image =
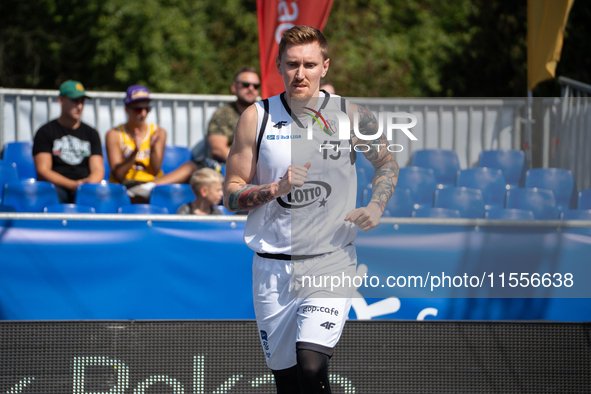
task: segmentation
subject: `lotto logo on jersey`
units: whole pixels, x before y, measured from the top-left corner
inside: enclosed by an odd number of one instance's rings
[[[297,209],[315,205],[319,208],[325,207],[332,190],[331,186],[328,183],[319,181],[307,181],[301,188],[296,188],[291,192],[285,196],[279,197],[277,199],[278,203],[284,208],[293,209]]]

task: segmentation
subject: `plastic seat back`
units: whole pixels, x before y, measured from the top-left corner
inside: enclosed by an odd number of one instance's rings
[[[152,205],[148,204],[134,204],[130,205],[124,205],[118,209],[118,213],[123,214],[168,214],[168,210],[165,208]]]
[[[455,185],[456,174],[460,169],[459,160],[455,151],[439,149],[428,149],[414,152],[412,161],[412,165],[420,167],[433,169],[437,183],[449,185]]]
[[[591,220],[591,209],[580,209],[576,210],[568,210],[561,213],[561,220]]]
[[[559,211],[556,207],[556,202],[552,190],[532,188],[518,188],[509,190],[506,194],[506,201],[505,206],[509,209],[514,208],[528,210],[532,211],[536,220],[559,220]]]
[[[577,208],[580,209],[591,209],[591,189],[587,189],[579,192],[578,197],[578,203]]]
[[[1,191],[4,185],[9,182],[13,182],[19,180],[16,163],[11,162],[7,162],[3,160],[0,163],[0,200],[1,198]]]
[[[483,199],[481,190],[462,187],[447,187],[449,188],[439,189],[435,191],[434,207],[438,207],[452,209],[459,211],[462,218],[483,218],[485,211],[485,205]]]
[[[413,203],[419,207],[432,207],[434,194],[437,187],[434,171],[432,169],[414,166],[400,168],[396,189],[409,189]]]
[[[103,145],[102,150],[103,154],[104,174],[104,180],[107,181],[109,180],[110,172],[110,167],[109,163],[106,149],[106,145]]]
[[[42,212],[46,206],[54,204],[59,204],[58,196],[54,185],[48,182],[37,181],[33,179],[22,180],[9,182],[4,185],[3,198],[2,204],[15,208],[17,212]]]
[[[162,170],[165,174],[173,171],[176,169],[182,164],[188,161],[192,160],[191,150],[189,148],[180,146],[166,146],[162,163]]]
[[[517,209],[493,208],[485,212],[485,218],[488,219],[516,220],[534,220],[535,218],[533,213],[531,210]]]
[[[97,212],[93,207],[73,204],[54,204],[52,205],[46,206],[43,212],[48,213],[91,213],[93,214]]]
[[[409,189],[395,189],[393,194],[387,203],[382,217],[410,217],[414,207],[411,198]]]
[[[493,208],[504,208],[505,194],[507,190],[505,180],[502,171],[498,169],[482,167],[460,170],[457,175],[456,186],[477,189],[482,191],[483,199],[487,210]]]
[[[168,185],[158,185],[153,188],[150,197],[150,204],[160,207],[166,208],[170,214],[176,214],[179,207],[183,204],[188,203],[194,200],[195,196],[189,184],[170,184]]]
[[[454,209],[442,208],[426,207],[422,207],[417,209],[415,209],[410,216],[418,218],[461,218],[460,211]]]
[[[97,213],[117,213],[120,207],[131,204],[130,198],[127,194],[127,190],[124,185],[104,182],[94,184],[83,184],[78,186],[76,194],[76,204],[94,207]]]
[[[36,178],[37,176],[32,153],[33,141],[21,141],[19,142],[11,142],[5,144],[3,154],[3,160],[10,163],[14,162],[17,166],[18,175],[20,180],[31,178]]]
[[[479,167],[483,167],[494,168],[502,170],[506,182],[512,187],[519,187],[522,183],[522,179],[524,176],[525,168],[525,156],[523,151],[519,150],[488,150],[481,153],[479,160]]]
[[[526,172],[525,185],[526,188],[532,188],[547,189],[552,191],[556,200],[556,206],[559,211],[564,211],[577,208],[577,193],[573,174],[570,170],[555,168],[535,168]]]

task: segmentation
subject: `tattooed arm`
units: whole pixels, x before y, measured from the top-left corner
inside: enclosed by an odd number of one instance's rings
[[[302,186],[305,181],[310,162],[303,166],[295,165],[290,166],[280,181],[268,184],[258,185],[250,185],[256,172],[256,147],[257,125],[257,111],[253,104],[242,115],[236,127],[234,139],[226,165],[226,175],[224,185],[224,205],[231,212],[239,210],[252,210],[290,192],[292,188]]]
[[[386,138],[383,134],[376,140],[367,141],[361,140],[356,137],[352,128],[351,133],[353,146],[362,142],[372,148],[363,154],[371,162],[375,170],[372,182],[372,197],[367,207],[355,209],[349,213],[345,219],[351,221],[364,231],[368,231],[378,225],[379,220],[385,209],[387,203],[394,191],[397,181],[399,169],[396,159],[393,153],[387,150],[388,142]],[[351,122],[353,122],[353,113],[357,113],[358,117],[359,132],[364,135],[375,135],[378,129],[378,122],[370,111],[363,107],[352,104],[349,105]]]

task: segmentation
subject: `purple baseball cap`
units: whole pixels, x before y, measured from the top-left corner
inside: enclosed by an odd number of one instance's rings
[[[151,100],[150,96],[150,92],[148,88],[144,86],[140,85],[132,85],[127,89],[126,96],[124,102],[125,105],[138,101],[143,100]]]

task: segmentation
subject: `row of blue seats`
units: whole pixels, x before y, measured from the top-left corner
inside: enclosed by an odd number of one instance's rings
[[[437,183],[432,169],[412,166],[399,169],[397,188],[410,190],[413,202],[421,206],[433,206],[434,193],[438,189],[452,186],[479,189],[482,193],[483,199],[487,209],[504,206],[505,192],[517,189],[507,184],[501,170],[484,167],[480,167],[457,171],[454,185],[445,185]],[[591,209],[591,193],[585,190],[578,194],[572,172],[568,170],[552,168],[536,168],[526,172],[524,188],[534,188],[550,190],[554,193],[557,208],[560,212],[570,209]],[[358,184],[362,185],[365,180],[362,169],[357,172],[361,180]]]
[[[59,204],[55,186],[49,182],[37,181],[33,179],[28,179],[8,182],[4,186],[0,195],[0,211],[17,212],[56,212],[79,213],[132,213],[175,214],[181,205],[193,201],[195,197],[189,185],[185,184],[159,185],[152,190],[149,204],[131,204],[126,188],[122,185],[104,182],[97,184],[83,184],[78,187],[76,195],[76,204],[72,205],[64,204]],[[229,214],[222,205],[217,208],[223,213]]]
[[[15,142],[6,143],[3,150],[2,160],[6,163],[16,163],[18,178],[22,180],[30,178],[36,178],[36,172],[32,153],[33,141],[20,141]],[[162,169],[164,173],[169,173],[184,163],[191,160],[192,154],[189,148],[181,146],[166,146],[162,164]],[[103,152],[105,171],[105,175],[104,179],[108,180],[110,169],[107,158],[105,147],[103,145]]]
[[[550,190],[534,188],[516,188],[506,191],[503,204],[499,206],[487,206],[484,201],[482,190],[464,187],[442,186],[434,191],[433,205],[422,205],[414,203],[409,189],[397,188],[385,207],[384,216],[397,217],[446,217],[504,219],[529,220],[527,219],[548,220],[566,219],[573,220],[577,219],[591,220],[591,189],[587,190],[585,194],[581,194],[581,200],[586,200],[581,209],[577,209],[561,211],[557,207],[554,193]],[[369,185],[363,192],[363,204],[367,204],[371,196],[371,189]]]

